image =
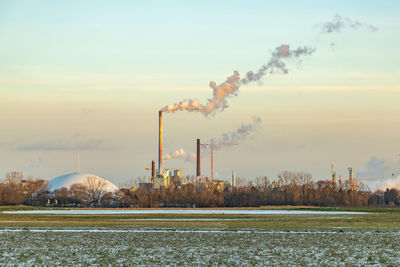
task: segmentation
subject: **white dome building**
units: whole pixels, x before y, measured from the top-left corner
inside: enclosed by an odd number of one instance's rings
[[[73,173],[69,174],[62,175],[52,179],[46,184],[48,189],[51,191],[54,191],[65,187],[69,189],[74,184],[81,184],[90,187],[93,182],[97,183],[101,183],[103,187],[102,190],[113,193],[120,190],[118,187],[106,179],[92,174]]]

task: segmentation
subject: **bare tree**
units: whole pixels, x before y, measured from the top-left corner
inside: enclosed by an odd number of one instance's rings
[[[24,176],[22,172],[13,171],[6,174],[6,183],[9,184],[17,184],[21,182],[24,178]]]
[[[81,204],[86,206],[88,203],[88,195],[87,191],[88,191],[87,187],[83,184],[78,183],[70,186],[70,193],[72,197],[74,202],[77,204]]]
[[[88,201],[91,205],[95,206],[99,206],[102,198],[107,192],[106,191],[106,186],[107,184],[105,179],[93,176],[89,176],[87,179],[87,187]]]

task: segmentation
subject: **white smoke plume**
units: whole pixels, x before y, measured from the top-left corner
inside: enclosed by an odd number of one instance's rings
[[[253,132],[258,129],[261,122],[261,118],[255,116],[252,123],[246,124],[243,123],[236,131],[225,133],[219,138],[213,138],[210,140],[210,144],[213,149],[218,150],[225,147],[229,147],[238,144],[251,134]],[[196,153],[187,153],[181,148],[172,153],[169,153],[163,156],[163,160],[180,159],[191,162],[197,159]],[[201,150],[206,150],[210,147],[201,146]]]
[[[184,100],[176,104],[170,105],[165,107],[160,110],[166,112],[172,112],[185,110],[190,111],[198,111],[206,116],[219,109],[222,110],[228,106],[227,103],[226,98],[232,95],[236,95],[240,85],[239,82],[239,73],[235,70],[233,75],[227,78],[225,82],[217,86],[215,82],[211,81],[210,86],[213,90],[213,98],[208,99],[208,103],[204,105],[199,103],[197,99]]]
[[[288,74],[288,69],[285,63],[285,60],[296,58],[298,58],[303,55],[309,55],[313,54],[317,49],[304,46],[306,47],[298,47],[297,49],[293,50],[290,49],[289,45],[281,45],[272,52],[271,57],[267,64],[261,66],[261,67],[255,74],[252,70],[246,73],[246,78],[241,79],[240,81],[242,84],[246,84],[250,82],[258,81],[267,74],[272,74],[276,72],[279,72],[284,74]]]
[[[252,123],[246,124],[243,123],[236,131],[225,133],[219,138],[212,138],[210,142],[211,147],[216,150],[218,150],[225,147],[229,147],[238,144],[246,138],[253,132],[258,129],[261,122],[261,118],[257,117],[255,117]]]
[[[260,80],[264,75],[279,72],[286,74],[288,73],[288,68],[286,67],[285,60],[294,58],[298,58],[302,55],[310,55],[315,52],[315,49],[307,47],[300,47],[294,50],[290,49],[289,45],[281,45],[272,52],[271,57],[267,64],[263,65],[255,74],[252,70],[246,73],[246,78],[240,79],[239,71],[235,71],[232,76],[228,77],[226,81],[217,86],[217,84],[213,81],[210,82],[210,86],[213,90],[213,98],[209,99],[207,104],[200,104],[197,99],[184,100],[176,104],[163,107],[160,111],[167,112],[171,112],[187,110],[188,111],[197,111],[206,116],[213,114],[219,110],[223,110],[228,107],[227,98],[231,96],[236,96],[241,85]]]
[[[244,85],[253,82],[260,81],[265,75],[269,74],[278,73],[287,74],[289,70],[286,65],[286,61],[293,59],[298,59],[304,55],[312,55],[317,49],[305,46],[295,49],[291,49],[289,45],[282,44],[274,49],[268,62],[260,67],[256,72],[250,71],[247,72],[245,77],[241,79],[238,71],[234,71],[233,75],[228,77],[226,81],[217,86],[217,84],[213,81],[210,82],[210,86],[213,90],[213,97],[209,99],[206,104],[201,104],[196,98],[184,100],[178,103],[166,106],[160,110],[164,112],[187,111],[194,111],[201,112],[204,116],[213,115],[219,110],[223,110],[228,107],[227,98],[231,96],[236,96],[241,85]],[[321,24],[320,29],[323,34],[327,33],[340,32],[345,28],[353,28],[351,29],[365,28],[371,31],[375,31],[379,30],[376,26],[364,23],[337,15],[335,15],[332,20]],[[333,48],[335,43],[331,41],[331,47]]]
[[[172,153],[169,153],[163,156],[163,160],[179,159],[183,159],[186,161],[192,161],[196,160],[196,154],[194,153],[187,153],[181,148]]]
[[[321,29],[321,33],[327,33],[340,32],[345,28],[351,28],[353,29],[364,28],[370,31],[377,31],[378,29],[377,27],[373,25],[360,22],[356,20],[353,20],[349,18],[343,17],[339,15],[335,15],[331,21],[326,22],[322,24]]]
[[[374,191],[378,190],[385,191],[387,190],[385,189],[396,189],[400,190],[400,174],[398,177],[386,179],[378,182],[373,183],[371,188],[373,192]]]

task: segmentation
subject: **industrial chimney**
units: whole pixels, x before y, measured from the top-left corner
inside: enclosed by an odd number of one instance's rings
[[[197,139],[197,162],[196,175],[197,177],[201,176],[200,165],[200,139]]]
[[[151,181],[150,179],[151,188],[155,187],[154,186],[155,176],[155,162],[156,161],[152,160],[151,169]]]
[[[353,168],[350,167],[348,168],[349,172],[349,177],[350,187],[351,191],[354,191],[355,188],[354,183],[354,175]]]
[[[334,164],[331,164],[331,168],[332,178],[333,186],[334,190],[336,190],[337,184],[337,178],[336,173],[334,169]]]
[[[234,170],[232,173],[232,186],[233,188],[236,187],[236,174]]]
[[[151,172],[151,176],[153,180],[155,177],[155,162],[156,161],[152,160]]]
[[[159,111],[159,149],[158,154],[159,152],[158,159],[158,172],[161,173],[162,169],[162,111]]]

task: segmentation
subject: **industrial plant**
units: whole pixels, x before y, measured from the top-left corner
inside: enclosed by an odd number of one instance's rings
[[[14,192],[14,202],[8,203],[23,203],[31,205],[59,206],[102,207],[221,207],[273,205],[328,205],[332,206],[341,205],[383,205],[391,203],[400,204],[400,193],[394,189],[373,192],[362,182],[372,180],[356,178],[352,167],[348,168],[348,179],[337,174],[332,163],[331,168],[331,178],[314,182],[310,174],[284,171],[273,182],[266,176],[260,177],[255,181],[249,181],[238,183],[237,173],[233,170],[231,178],[226,180],[214,180],[214,149],[218,146],[231,145],[237,145],[236,141],[241,138],[230,138],[226,144],[212,140],[208,143],[202,143],[200,138],[194,138],[196,173],[184,176],[180,168],[164,168],[163,163],[163,113],[161,109],[158,113],[158,162],[151,160],[151,167],[145,169],[152,172],[149,181],[141,181],[135,186],[119,188],[105,178],[92,174],[82,174],[79,170],[79,152],[78,150],[77,172],[63,175],[50,180],[33,181],[32,179],[25,179],[21,173],[10,174],[7,179],[7,183],[0,187],[0,191],[9,192],[11,188]],[[210,150],[210,175],[202,175],[201,166],[202,147]],[[254,126],[242,126],[237,132],[246,133]]]
[[[150,183],[141,183],[139,188],[156,189],[169,188],[170,186],[179,187],[183,186],[185,182],[188,183],[188,181],[184,181],[182,177],[182,169],[173,169],[163,168],[163,112],[161,109],[158,114],[159,121],[158,142],[158,168],[156,169],[154,160],[151,161],[151,176]],[[213,176],[213,146],[209,144],[201,144],[200,138],[196,138],[196,170],[195,179],[194,183],[201,184],[205,184],[210,187],[215,188],[221,191],[228,187],[235,187],[235,178],[232,179],[231,185],[224,181],[219,180],[215,180]],[[211,156],[211,173],[210,177],[206,177],[201,175],[201,146],[210,146]]]

